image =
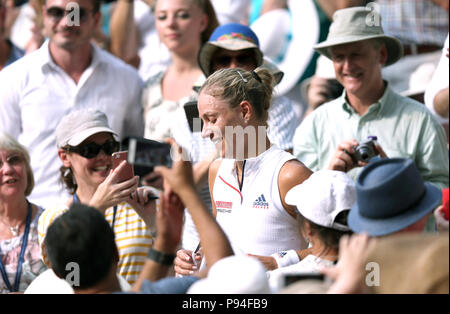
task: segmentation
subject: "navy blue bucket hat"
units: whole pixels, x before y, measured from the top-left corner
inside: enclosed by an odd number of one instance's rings
[[[365,232],[372,236],[383,236],[397,232],[417,222],[433,210],[439,204],[441,197],[441,191],[430,183],[424,182],[418,170],[412,160],[406,159],[395,158],[391,159],[383,159],[372,163],[365,167],[359,176],[356,183],[357,202],[351,209],[348,219],[348,224],[352,231],[359,233]]]

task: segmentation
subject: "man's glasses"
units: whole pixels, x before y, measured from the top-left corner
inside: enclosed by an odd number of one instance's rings
[[[118,152],[120,148],[120,143],[113,141],[108,141],[101,145],[100,145],[93,142],[81,145],[75,147],[69,146],[66,149],[67,151],[76,153],[88,159],[94,158],[100,153],[101,149],[106,155],[111,156],[114,152]]]
[[[90,12],[90,11],[84,8],[73,8],[70,10],[66,10],[62,8],[53,6],[46,9],[47,16],[53,20],[54,21],[58,21],[62,19],[64,17],[70,14],[72,14],[74,20],[77,16],[78,17],[80,22],[86,21]]]

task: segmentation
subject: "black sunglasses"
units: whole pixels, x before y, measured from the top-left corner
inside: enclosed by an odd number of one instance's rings
[[[77,17],[78,14],[80,22],[87,20],[90,11],[84,8],[79,8],[78,11],[76,7],[70,10],[66,10],[60,7],[53,6],[46,9],[47,16],[49,17],[55,21],[59,21],[60,20],[65,16],[70,15],[68,14],[73,14],[73,18]]]
[[[91,159],[97,156],[100,152],[101,149],[106,155],[111,156],[114,152],[118,152],[120,149],[120,143],[115,141],[108,141],[101,145],[91,142],[83,145],[75,146],[77,147],[68,146],[66,149],[67,151],[76,153],[88,159]]]
[[[232,62],[233,61],[239,65],[245,65],[243,66],[251,65],[255,64],[255,57],[254,53],[250,52],[246,52],[248,53],[243,53],[235,56],[223,55],[219,55],[214,57],[212,61],[213,64],[220,67],[229,67]]]

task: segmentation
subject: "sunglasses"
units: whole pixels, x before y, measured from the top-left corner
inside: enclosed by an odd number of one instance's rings
[[[113,141],[108,141],[101,145],[100,145],[93,142],[78,146],[74,147],[70,146],[66,148],[67,151],[76,153],[88,159],[91,159],[95,157],[99,154],[102,149],[106,155],[110,156],[114,153],[119,151],[120,147],[120,143]]]
[[[69,15],[70,14],[71,19],[76,20],[74,19],[79,17],[79,21],[81,22],[86,21],[90,12],[91,12],[84,8],[73,8],[70,10],[66,10],[62,8],[54,6],[47,8],[46,11],[48,17],[55,21],[59,21],[60,20],[64,17]]]
[[[255,57],[253,53],[245,53],[238,55],[234,56],[224,55],[219,55],[213,58],[212,63],[217,67],[229,67],[232,62],[239,65],[245,65],[243,66],[254,65],[255,63]]]

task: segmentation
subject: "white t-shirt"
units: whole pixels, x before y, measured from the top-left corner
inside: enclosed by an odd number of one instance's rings
[[[244,21],[248,20],[248,15],[250,8],[251,0],[211,0],[215,10],[218,19],[220,24],[237,23],[241,23]]]

